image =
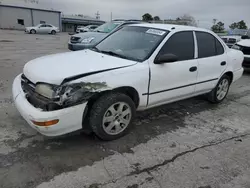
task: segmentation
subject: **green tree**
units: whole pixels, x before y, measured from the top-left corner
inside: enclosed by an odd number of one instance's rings
[[[158,21],[160,20],[160,17],[158,16],[154,16],[153,20]]]
[[[185,25],[195,26],[196,28],[197,24],[197,23],[194,17],[188,14],[184,14],[184,15],[180,17],[180,19],[186,21]]]
[[[240,20],[242,21],[238,22],[238,29],[247,29],[247,26],[244,20]]]
[[[143,15],[142,18],[143,21],[153,21],[153,18],[151,14],[147,13]]]
[[[220,33],[224,31],[225,30],[224,23],[220,21],[218,22],[211,27],[212,31],[217,32],[215,33]]]
[[[240,29],[247,29],[247,26],[244,20],[240,20],[242,21],[232,23],[229,27],[229,28],[233,29],[237,29],[235,28]]]
[[[235,22],[233,23],[229,26],[230,29],[234,29],[238,28],[238,23]]]

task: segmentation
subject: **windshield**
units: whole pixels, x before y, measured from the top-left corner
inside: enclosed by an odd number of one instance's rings
[[[110,22],[108,23],[106,23],[96,28],[94,31],[99,32],[105,33],[109,33],[115,29],[119,24],[120,26],[120,23]]]
[[[132,26],[132,27],[127,26],[122,28],[111,35],[104,40],[96,46],[96,50],[98,50],[103,53],[105,53],[111,55],[117,56],[136,61],[140,61],[141,62],[148,58],[163,39],[169,32],[169,31],[150,28]]]

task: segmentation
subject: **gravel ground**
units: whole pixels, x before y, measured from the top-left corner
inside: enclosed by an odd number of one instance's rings
[[[134,123],[134,128],[130,134],[118,140],[110,142],[99,141],[94,135],[86,135],[79,132],[58,138],[48,138],[41,135],[29,127],[16,110],[11,97],[11,87],[14,77],[21,72],[24,65],[28,61],[40,56],[67,51],[67,43],[69,36],[63,33],[55,36],[47,35],[31,35],[16,31],[0,30],[0,134],[0,187],[9,188],[30,188],[34,187],[45,188],[63,187],[71,188],[86,187],[90,188],[105,187],[124,187],[128,188],[147,187],[164,187],[231,188],[250,187],[249,175],[250,139],[250,74],[245,74],[240,80],[233,84],[227,99],[219,106],[208,103],[202,96],[152,109],[147,111],[138,113]]]

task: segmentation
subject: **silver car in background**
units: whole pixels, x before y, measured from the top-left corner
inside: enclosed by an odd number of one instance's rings
[[[40,34],[51,34],[55,35],[55,34],[60,32],[59,28],[56,27],[51,24],[38,24],[40,25],[30,27],[26,27],[25,30],[26,33],[33,34],[39,33]]]
[[[92,48],[107,36],[118,29],[125,25],[132,24],[142,23],[142,21],[138,20],[114,20],[110,22],[108,22],[98,27],[94,30],[90,32],[79,33],[74,35],[70,37],[70,39],[68,43],[68,49],[72,51],[74,51]]]
[[[97,25],[87,25],[89,26],[82,27],[78,27],[76,31],[76,33],[82,33],[92,31],[98,27],[100,26]]]

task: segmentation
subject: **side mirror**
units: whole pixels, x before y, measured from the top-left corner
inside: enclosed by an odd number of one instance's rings
[[[162,55],[156,58],[154,62],[156,64],[171,63],[178,61],[178,57],[176,55],[172,54],[166,54]]]
[[[249,36],[245,35],[244,35],[240,38],[243,39],[249,39]]]

